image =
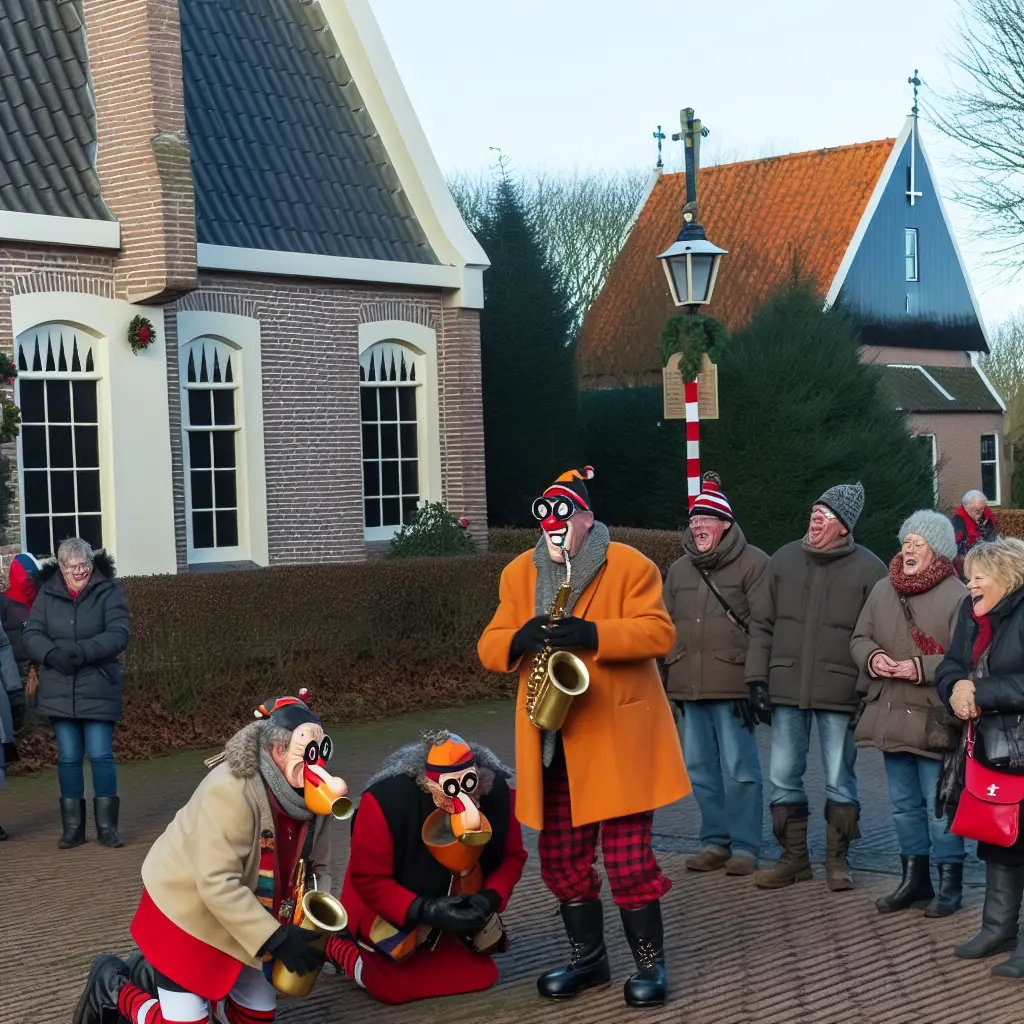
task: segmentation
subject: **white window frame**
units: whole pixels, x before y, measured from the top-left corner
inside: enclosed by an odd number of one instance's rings
[[[389,320],[360,324],[358,330],[358,354],[360,362],[368,351],[382,343],[391,343],[407,350],[422,370],[417,369],[417,377],[422,377],[417,386],[417,427],[419,470],[419,505],[442,500],[440,444],[440,427],[436,332],[431,328],[409,321]],[[365,540],[369,542],[389,541],[400,528],[391,526],[366,527],[362,478],[362,446],[360,429],[360,512]]]
[[[936,508],[939,502],[939,484],[937,436],[933,433],[921,432],[913,436],[930,441],[933,481],[933,502]]]
[[[919,237],[917,228],[905,228],[905,252],[904,256],[905,266],[905,278],[906,282],[919,282],[920,278],[919,259]],[[907,275],[907,263],[912,259],[913,261],[913,276]],[[907,252],[911,247],[909,243],[913,239],[912,252]]]
[[[997,506],[1001,505],[1000,453],[1000,435],[996,432],[986,432],[979,436],[979,466],[990,465],[994,466],[995,474],[995,498],[987,500],[989,505]],[[990,437],[994,440],[995,456],[993,460],[980,460],[980,450],[981,444],[984,439]]]

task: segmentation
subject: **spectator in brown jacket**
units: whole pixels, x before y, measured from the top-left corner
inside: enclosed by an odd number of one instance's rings
[[[773,713],[770,770],[773,829],[784,850],[775,867],[756,873],[755,884],[762,888],[778,888],[813,878],[807,850],[808,806],[804,783],[812,720],[817,722],[826,787],[827,884],[834,892],[853,888],[846,857],[849,843],[858,837],[859,802],[854,768],[857,752],[849,725],[859,700],[856,688],[858,670],[848,648],[858,617],[872,587],[886,574],[884,563],[854,541],[853,532],[865,502],[864,488],[859,484],[833,486],[814,503],[806,536],[781,548],[770,560],[764,576],[751,596],[752,622],[745,672],[754,705],[760,714]]]
[[[764,572],[769,556],[746,541],[715,473],[704,475],[703,489],[689,512],[689,528],[683,536],[684,555],[670,567],[664,586],[664,601],[676,627],[676,643],[666,660],[668,696],[684,711],[683,754],[701,814],[700,851],[685,863],[691,871],[712,871],[724,867],[728,875],[749,875],[755,871],[761,843],[762,815],[762,778],[755,732],[756,718],[743,677],[749,615],[748,594]]]
[[[902,881],[893,892],[875,901],[878,911],[885,913],[925,905],[925,917],[943,917],[954,913],[961,905],[965,848],[963,839],[945,829],[945,820],[934,817],[933,806],[945,747],[955,743],[956,736],[929,722],[930,710],[942,706],[935,684],[936,672],[950,641],[967,588],[955,577],[952,562],[958,552],[954,531],[948,519],[939,512],[923,510],[910,515],[899,531],[901,550],[890,563],[888,578],[877,582],[861,612],[851,643],[851,652],[860,670],[859,689],[867,698],[854,738],[858,746],[872,746],[883,752],[887,782],[901,854]],[[931,880],[930,853],[934,852],[938,867],[939,891],[936,896]]]

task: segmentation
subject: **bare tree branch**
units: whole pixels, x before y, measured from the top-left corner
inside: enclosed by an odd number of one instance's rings
[[[1005,435],[1008,442],[1016,444],[1024,444],[1024,308],[998,326],[993,332],[989,354],[982,357],[981,366],[1007,405],[1005,425]]]

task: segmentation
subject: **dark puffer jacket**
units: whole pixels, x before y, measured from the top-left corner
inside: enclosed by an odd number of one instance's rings
[[[56,563],[44,564],[39,573],[40,589],[23,632],[23,645],[30,658],[39,666],[38,711],[50,717],[116,721],[120,718],[122,705],[122,672],[118,657],[128,646],[130,638],[130,618],[128,605],[122,589],[116,581],[113,561],[103,552],[96,552],[92,577],[77,599],[72,599]],[[46,663],[47,656],[57,647],[73,650],[76,644],[85,654],[85,665],[70,674]]]

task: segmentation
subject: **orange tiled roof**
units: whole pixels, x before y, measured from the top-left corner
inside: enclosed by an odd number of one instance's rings
[[[887,140],[709,167],[699,173],[698,215],[709,239],[727,250],[708,312],[732,330],[740,329],[772,292],[796,275],[811,280],[824,296],[831,284],[896,140]],[[583,387],[623,386],[660,381],[659,338],[667,317],[678,310],[672,303],[662,267],[656,257],[674,241],[681,227],[681,209],[685,199],[685,173],[674,173],[659,177],[608,277],[604,287],[585,317],[578,352]]]

